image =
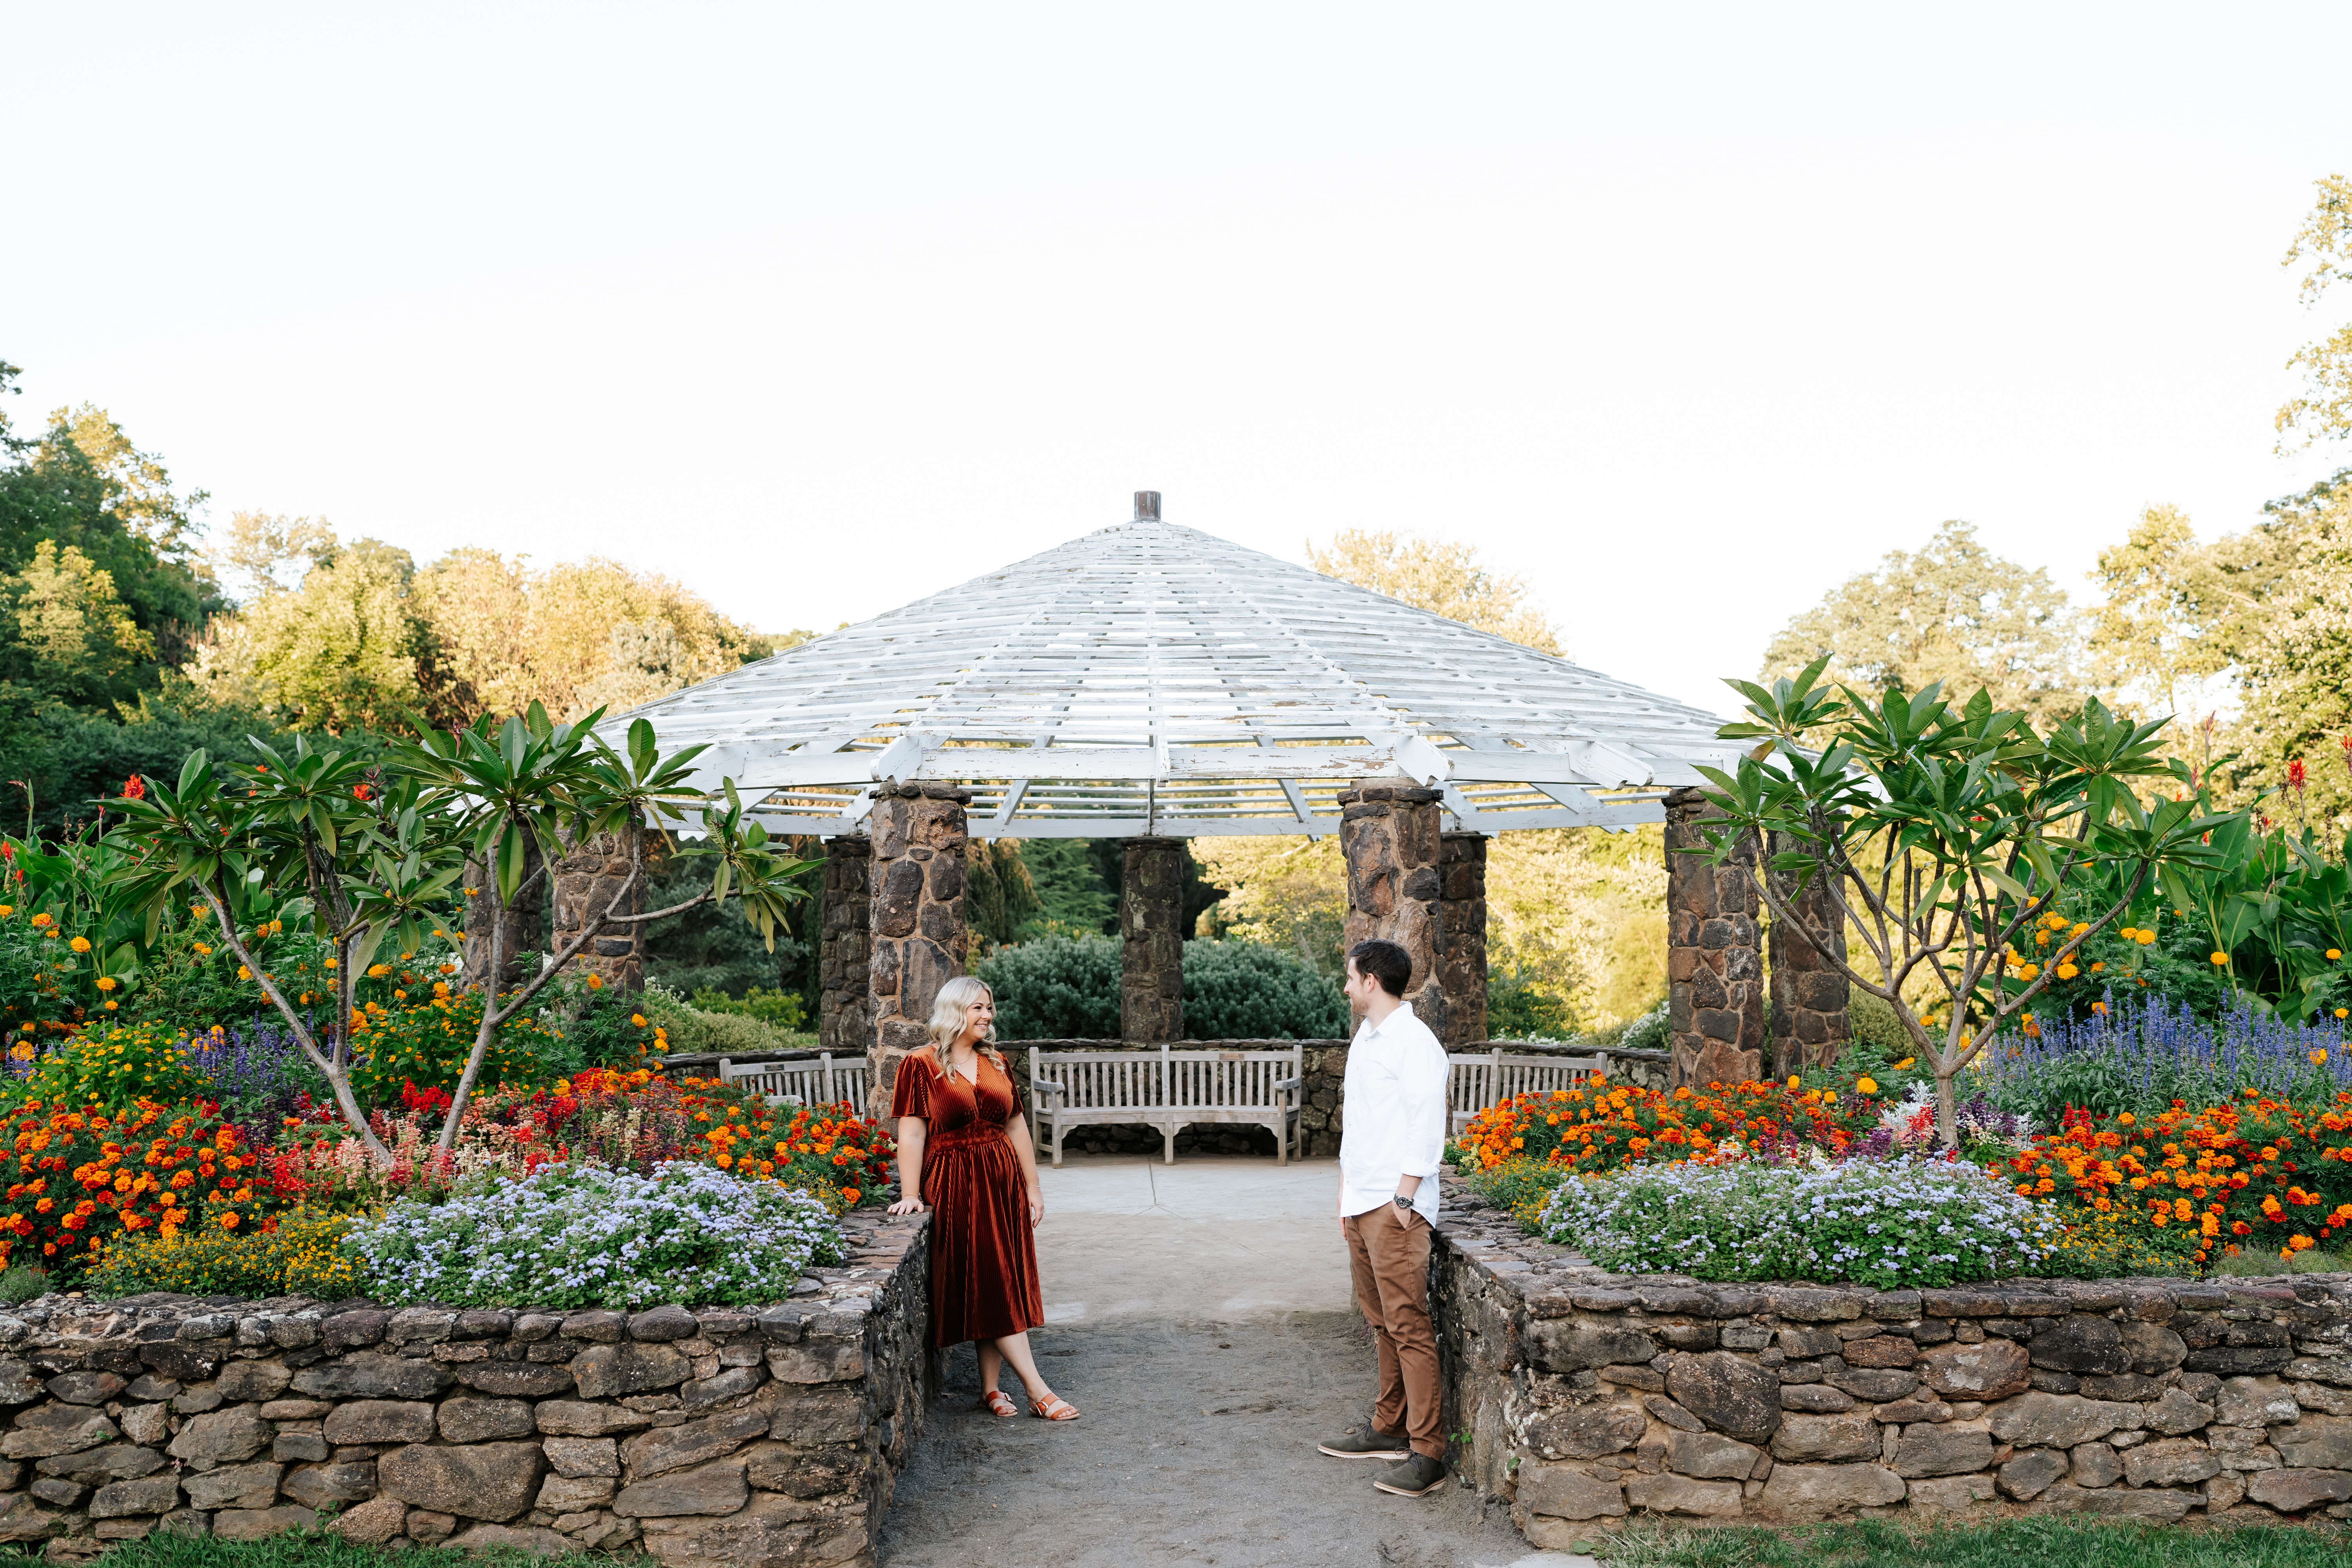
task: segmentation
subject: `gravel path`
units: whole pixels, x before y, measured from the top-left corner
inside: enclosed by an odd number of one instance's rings
[[[890,1568],[1014,1568],[1176,1563],[1255,1568],[1258,1565],[1395,1564],[1409,1568],[1463,1568],[1515,1563],[1529,1552],[1499,1508],[1485,1509],[1472,1491],[1452,1485],[1424,1500],[1397,1499],[1372,1489],[1377,1462],[1333,1460],[1316,1452],[1315,1442],[1368,1413],[1374,1363],[1367,1330],[1352,1313],[1297,1311],[1224,1325],[1136,1320],[1041,1328],[1031,1335],[1048,1381],[1085,1414],[1079,1422],[1053,1426],[1024,1415],[1002,1421],[977,1410],[977,1370],[969,1348],[957,1350],[882,1531],[880,1560]]]

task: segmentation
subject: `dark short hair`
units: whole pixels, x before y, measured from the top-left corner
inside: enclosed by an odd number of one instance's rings
[[[1348,956],[1360,973],[1373,977],[1389,994],[1403,997],[1412,969],[1411,957],[1400,944],[1380,939],[1370,939],[1359,942],[1350,949]]]

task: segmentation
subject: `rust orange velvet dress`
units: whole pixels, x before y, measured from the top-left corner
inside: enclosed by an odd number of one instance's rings
[[[1018,1155],[1006,1134],[1007,1125],[1024,1110],[1016,1085],[983,1053],[977,1058],[978,1084],[956,1072],[939,1073],[927,1049],[902,1058],[895,1074],[893,1117],[919,1116],[927,1122],[919,1194],[934,1212],[929,1241],[932,1343],[940,1347],[1023,1333],[1044,1321],[1034,1237]]]

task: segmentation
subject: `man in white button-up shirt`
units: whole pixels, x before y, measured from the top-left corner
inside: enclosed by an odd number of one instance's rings
[[[1438,1215],[1438,1173],[1446,1129],[1446,1057],[1443,1046],[1402,998],[1411,976],[1411,958],[1398,944],[1378,940],[1359,942],[1349,954],[1347,994],[1364,1017],[1350,1045],[1343,1089],[1339,1213],[1360,1308],[1374,1331],[1379,1355],[1379,1390],[1371,1421],[1318,1447],[1328,1456],[1396,1461],[1374,1481],[1381,1491],[1417,1498],[1435,1490],[1445,1480],[1437,1352],[1426,1300],[1431,1227]]]

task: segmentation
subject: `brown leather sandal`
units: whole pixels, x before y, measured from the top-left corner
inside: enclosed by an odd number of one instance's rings
[[[1002,1390],[989,1390],[982,1397],[981,1405],[997,1417],[1010,1417],[1018,1414],[1017,1407],[1013,1400]]]
[[[1044,1398],[1031,1401],[1032,1414],[1045,1420],[1056,1422],[1075,1421],[1079,1418],[1079,1411],[1058,1396],[1050,1394]]]

